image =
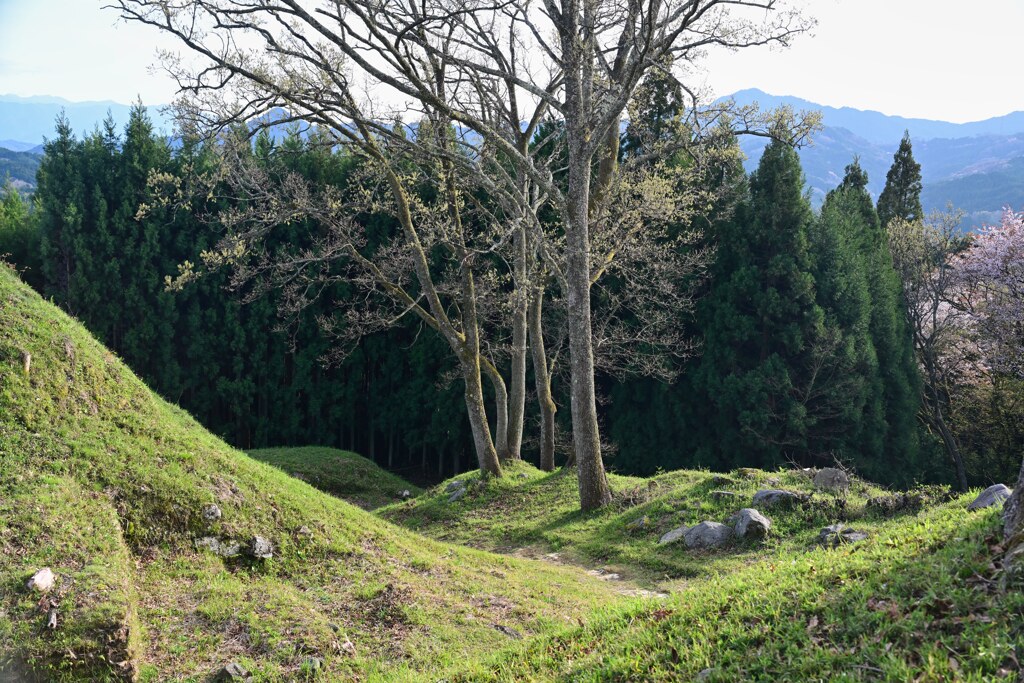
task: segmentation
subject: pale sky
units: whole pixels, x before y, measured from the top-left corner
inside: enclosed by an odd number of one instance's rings
[[[707,61],[707,85],[719,96],[746,88],[758,88],[777,95],[793,95],[823,104],[878,110],[888,114],[963,122],[1024,110],[1024,95],[1018,85],[1017,69],[1021,63],[1019,34],[1024,24],[1024,0],[830,0],[799,0],[820,23],[812,35],[800,36],[789,50],[750,49],[734,54],[712,54]],[[155,31],[139,25],[117,23],[115,11],[101,9],[105,0],[0,0],[0,94],[60,96],[73,101],[106,100],[129,103],[138,95],[149,106],[169,102],[175,90],[166,76],[150,72],[158,47],[176,47]]]

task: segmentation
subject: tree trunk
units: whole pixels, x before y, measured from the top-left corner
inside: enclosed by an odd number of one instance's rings
[[[571,408],[573,435],[581,509],[585,511],[595,509],[610,503],[611,495],[602,461],[596,403],[590,293],[589,195],[590,183],[590,156],[585,152],[589,131],[573,130],[579,126],[568,126],[569,159],[568,168],[566,263],[565,271],[568,319],[568,330],[571,370]]]
[[[541,422],[540,469],[553,472],[555,466],[554,460],[555,417],[557,409],[552,397],[550,373],[548,368],[542,326],[542,313],[544,289],[541,285],[534,289],[529,305],[528,315],[530,346],[534,371],[536,391]]]
[[[503,462],[510,458],[509,433],[509,414],[508,395],[504,380],[494,366],[485,360],[483,369],[491,383],[495,396],[495,420],[494,441],[499,460]]]
[[[529,290],[527,283],[527,242],[525,225],[521,223],[513,238],[514,255],[515,288],[512,317],[512,333],[511,368],[507,431],[507,457],[511,459],[520,459],[523,434],[526,393],[526,366],[528,330],[527,313]]]
[[[492,440],[487,418],[481,379],[480,362],[479,356],[473,356],[469,355],[462,362],[463,375],[465,387],[465,400],[476,453],[480,469],[493,475],[500,476],[501,469],[497,453]]]
[[[388,430],[388,445],[387,468],[388,470],[392,470],[394,461],[394,433],[393,428]]]

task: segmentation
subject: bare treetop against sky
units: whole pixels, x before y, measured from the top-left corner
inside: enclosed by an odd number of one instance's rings
[[[943,0],[802,0],[802,4],[820,22],[813,35],[798,38],[790,50],[748,49],[735,54],[712,53],[706,63],[706,84],[717,96],[753,87],[777,94],[794,95],[824,104],[878,110],[885,113],[961,122],[982,119],[1024,109],[1024,96],[1002,78],[1007,66],[1019,63],[1018,30],[1024,23],[1024,3],[1019,0],[986,0],[967,12],[960,1]],[[159,48],[178,48],[165,37],[141,26],[116,23],[116,12],[101,9],[104,0],[0,0],[0,94],[61,96],[74,101],[97,100],[132,101],[137,95],[150,105],[170,101],[174,87],[166,75],[149,73]]]

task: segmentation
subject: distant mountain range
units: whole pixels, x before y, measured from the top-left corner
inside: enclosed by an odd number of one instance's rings
[[[997,220],[1004,205],[1024,210],[1024,111],[964,124],[886,115],[878,112],[825,106],[796,97],[772,95],[755,89],[736,92],[732,97],[740,104],[758,103],[768,110],[785,104],[797,109],[822,111],[823,128],[800,153],[812,201],[819,206],[826,193],[840,182],[846,165],[856,156],[870,176],[869,188],[876,197],[884,186],[885,176],[905,129],[913,138],[915,156],[922,165],[924,188],[922,200],[927,211],[944,208],[950,202],[967,212],[966,228]],[[53,136],[55,118],[63,109],[76,132],[89,132],[110,114],[120,129],[126,124],[131,106],[113,102],[72,102],[56,97],[22,97],[0,94],[0,147],[11,152],[0,152],[0,178],[9,173],[21,188],[31,190],[43,139]],[[740,142],[748,157],[747,170],[755,168],[767,140],[746,136]],[[173,127],[157,106],[147,108],[157,130],[170,133]]]
[[[771,95],[758,90],[743,90],[732,96],[739,104],[759,103],[764,110],[788,105],[798,110],[816,110],[822,113],[823,130],[814,136],[812,144],[802,149],[800,155],[812,201],[819,206],[827,192],[838,184],[846,166],[856,156],[869,175],[869,189],[876,198],[884,187],[885,177],[904,131],[910,131],[915,157],[922,166],[923,191],[922,202],[926,211],[944,209],[950,203],[966,212],[965,227],[974,227],[996,221],[1005,206],[1024,210],[1024,111],[981,121],[961,124],[923,119],[912,119],[849,108],[828,107],[794,97]],[[746,136],[740,144],[748,156],[747,169],[754,170],[767,143],[766,139]]]

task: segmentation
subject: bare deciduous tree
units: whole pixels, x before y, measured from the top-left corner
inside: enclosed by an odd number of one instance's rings
[[[731,49],[786,43],[810,23],[779,0],[542,0],[470,0],[458,3],[440,0],[408,4],[373,0],[113,0],[124,19],[141,22],[175,36],[199,62],[168,56],[164,63],[186,96],[179,104],[179,113],[208,128],[250,119],[281,107],[296,119],[323,126],[358,145],[392,133],[381,121],[432,119],[470,132],[511,164],[515,178],[534,183],[562,218],[565,230],[559,253],[565,266],[559,281],[565,299],[571,375],[571,412],[581,506],[587,510],[606,504],[611,499],[602,461],[596,406],[591,288],[601,254],[594,254],[591,218],[608,199],[618,171],[620,121],[632,94],[647,72],[666,63],[694,64],[709,46]],[[517,132],[531,129],[549,113],[563,123],[565,139],[565,184],[554,182],[555,170],[527,144],[516,144]],[[513,339],[513,422],[518,420],[523,371],[526,288],[515,304]],[[428,305],[424,309],[454,344],[456,327],[447,328],[447,313],[425,279],[426,259],[414,253],[416,275]],[[473,347],[478,341],[467,327],[458,343]],[[471,292],[476,285],[467,268],[462,285]],[[419,239],[403,219],[403,229],[413,245]],[[458,154],[452,149],[440,153],[455,165]],[[405,214],[399,190],[395,190],[399,214]],[[468,300],[463,299],[463,316],[472,311]],[[515,197],[508,184],[502,183],[508,198]],[[401,183],[393,171],[392,187]]]

